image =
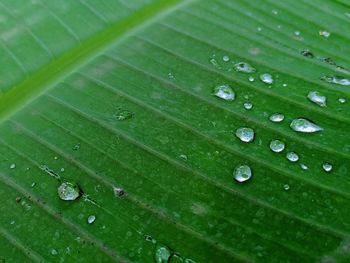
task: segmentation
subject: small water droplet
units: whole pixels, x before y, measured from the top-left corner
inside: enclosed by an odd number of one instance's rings
[[[157,263],[165,263],[169,262],[169,260],[171,256],[171,252],[169,248],[165,246],[157,246],[156,250],[155,251],[155,257],[154,255],[155,261]]]
[[[55,249],[51,249],[51,254],[53,255],[57,255],[58,253],[59,252]]]
[[[14,163],[13,162],[10,166],[10,169],[15,169],[16,168],[16,164]]]
[[[296,36],[300,36],[301,32],[300,34],[300,31],[295,31],[294,34]]]
[[[320,78],[322,79],[321,80],[331,83],[332,83],[345,86],[349,86],[350,84],[350,80],[346,78],[339,76],[324,76]]]
[[[274,152],[278,153],[283,151],[285,148],[285,143],[283,141],[279,140],[272,140],[270,143],[270,149]]]
[[[245,62],[239,62],[234,65],[234,69],[239,72],[250,73],[252,73],[256,71],[256,69],[249,64]]]
[[[276,10],[272,10],[272,14],[277,15],[278,13],[278,11]]]
[[[31,187],[34,187],[36,184],[34,181],[31,185]]]
[[[254,82],[255,80],[255,78],[251,76],[247,79],[251,82]]]
[[[327,31],[323,30],[321,31],[319,31],[319,35],[322,36],[326,38],[330,37],[331,33]]]
[[[322,62],[332,65],[336,65],[336,64],[331,58],[327,57],[322,57],[318,58],[323,61]]]
[[[242,183],[248,180],[252,177],[252,172],[250,167],[246,165],[240,165],[236,167],[233,174],[234,178],[237,182]]]
[[[125,195],[125,192],[123,188],[117,187],[113,187],[113,191],[116,197],[121,197]]]
[[[297,162],[299,159],[299,157],[297,153],[293,152],[288,152],[286,156],[287,159],[292,162]]]
[[[302,55],[309,58],[314,58],[314,56],[312,52],[308,49],[303,50],[301,51],[301,55]]]
[[[220,85],[216,87],[215,87],[213,91],[213,95],[227,101],[233,101],[235,98],[235,93],[230,86],[226,85]]]
[[[338,99],[339,103],[343,103],[342,104],[346,102],[346,99],[343,97],[342,97]]]
[[[90,215],[87,220],[88,224],[92,224],[96,219],[96,216],[94,215]]]
[[[321,93],[317,91],[310,91],[308,94],[307,98],[311,101],[318,105],[322,107],[325,107],[326,105],[326,96],[325,96]]]
[[[183,160],[186,161],[188,160],[188,157],[186,155],[182,154],[178,156]]]
[[[310,121],[302,118],[297,118],[299,119],[295,119],[291,122],[290,126],[293,130],[297,132],[308,133],[312,133],[316,132],[321,131],[324,129],[322,128]]]
[[[283,87],[287,87],[288,85],[285,83],[282,84]]]
[[[329,172],[331,171],[333,167],[332,164],[328,163],[324,163],[323,166],[324,171]]]
[[[305,164],[300,164],[301,169],[306,170],[308,170],[309,169],[307,165]]]
[[[244,103],[244,108],[247,110],[251,110],[253,108],[253,104],[252,104],[248,102],[246,103]]]
[[[174,80],[175,78],[175,76],[170,72],[168,73],[168,77],[170,80]]]
[[[284,119],[284,115],[280,113],[275,113],[273,114],[269,117],[270,121],[278,123],[278,122],[282,122]]]
[[[236,130],[235,135],[243,142],[252,142],[254,139],[254,130],[251,128],[245,127],[241,127]]]
[[[116,107],[115,113],[114,111],[113,117],[117,119],[119,121],[127,120],[128,119],[132,118],[134,114],[130,111],[119,107],[117,109]]]
[[[60,171],[63,172],[66,170],[63,168],[61,168]]]
[[[286,191],[290,190],[290,186],[287,184],[286,183],[283,187],[285,191]]]
[[[67,201],[72,201],[76,199],[81,195],[81,191],[78,185],[74,183],[68,182],[63,182],[58,188],[58,194],[60,198],[61,199]]]
[[[221,65],[219,64],[215,58],[211,58],[210,61],[210,62],[214,67],[218,69],[222,69]]]
[[[257,31],[261,32],[263,30],[261,29],[263,28],[259,27],[258,26]]]
[[[223,59],[224,62],[229,62],[230,61],[230,57],[228,55],[224,55],[222,59]]]
[[[54,160],[58,160],[58,157],[56,156],[54,156]]]
[[[272,84],[273,82],[273,78],[270,74],[266,73],[262,74],[260,76],[261,81],[267,84]]]
[[[156,238],[155,240],[152,236],[148,235],[144,235],[145,240],[154,243],[152,244],[156,244],[157,243]]]
[[[79,143],[75,145],[74,144],[73,150],[76,151],[80,149],[80,144]]]

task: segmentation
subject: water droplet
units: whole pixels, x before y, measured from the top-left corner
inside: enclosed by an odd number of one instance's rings
[[[168,73],[168,77],[170,80],[174,80],[175,78],[175,76],[170,72]]]
[[[270,143],[270,149],[274,152],[278,153],[283,151],[285,148],[285,143],[280,140],[272,140]]]
[[[350,84],[350,80],[340,76],[325,76],[321,77],[321,80],[331,83],[332,83],[345,86],[349,86]]]
[[[332,164],[328,163],[324,163],[323,166],[324,171],[329,172],[331,171],[333,167]]]
[[[54,156],[54,160],[58,160],[58,157],[56,156]]]
[[[260,76],[261,81],[267,84],[272,84],[273,82],[273,78],[270,74],[266,73],[262,74]]]
[[[278,13],[278,11],[276,10],[272,10],[272,14],[277,15]]]
[[[31,187],[34,187],[36,184],[34,181],[31,185]]]
[[[312,52],[308,49],[303,50],[301,51],[301,55],[302,55],[309,58],[313,58],[314,56]]]
[[[80,149],[80,143],[79,143],[75,145],[74,144],[73,150],[76,151]]]
[[[310,121],[302,118],[298,118],[300,119],[295,119],[291,122],[290,126],[294,131],[298,132],[307,133],[311,133],[321,131],[324,129],[322,128]]]
[[[218,69],[222,69],[221,65],[219,64],[215,58],[211,58],[210,61],[210,62],[214,67]]]
[[[258,26],[257,31],[261,32],[263,30],[261,29],[263,28],[259,27]]]
[[[336,64],[331,58],[327,57],[322,57],[318,58],[323,61],[322,62],[332,65],[336,65]]]
[[[331,33],[327,31],[323,30],[324,31],[319,31],[319,35],[324,37],[327,38],[331,35]]]
[[[233,174],[234,178],[237,182],[242,183],[248,180],[252,177],[252,172],[250,167],[246,165],[241,165],[236,167]]]
[[[235,92],[227,85],[220,85],[216,87],[215,86],[213,93],[215,96],[227,101],[233,101],[235,98]]]
[[[343,103],[342,104],[346,102],[346,99],[343,97],[342,97],[338,99],[339,103]]]
[[[290,188],[291,187],[287,184],[286,183],[283,187],[285,191],[288,191]]]
[[[270,121],[278,123],[278,122],[282,122],[284,119],[284,115],[280,113],[275,113],[273,114],[269,117]]]
[[[10,169],[15,169],[16,168],[16,164],[14,163],[13,162],[10,166]]]
[[[326,96],[325,96],[321,93],[317,91],[310,91],[308,94],[307,98],[311,101],[318,105],[322,107],[325,107],[326,105]]]
[[[57,255],[58,253],[56,249],[51,249],[51,254],[53,255]]]
[[[255,78],[251,76],[247,79],[251,82],[254,82],[255,80]]]
[[[58,194],[60,198],[61,199],[67,201],[71,201],[76,199],[80,196],[81,192],[81,191],[78,185],[74,183],[68,182],[63,182],[58,188]]]
[[[256,69],[249,64],[245,62],[239,62],[235,64],[234,67],[236,71],[241,72],[247,73],[251,73],[255,72]]]
[[[230,57],[226,55],[224,55],[222,59],[223,59],[224,62],[229,62],[230,61]]]
[[[309,169],[307,165],[305,164],[300,164],[301,169],[306,170],[308,170]]]
[[[117,109],[116,107],[115,113],[114,111],[113,117],[117,119],[119,121],[127,120],[128,119],[132,118],[134,114],[130,111],[119,107]]]
[[[247,110],[251,110],[253,108],[253,104],[246,102],[248,103],[244,103],[244,108]]]
[[[171,252],[169,248],[165,246],[157,246],[155,253],[155,262],[158,263],[165,263],[169,262],[169,260],[171,256]]]
[[[188,157],[186,155],[182,154],[178,156],[183,160],[186,161],[188,160]]]
[[[155,240],[152,236],[148,235],[144,235],[145,240],[154,243],[152,244],[156,244],[157,243],[156,238]]]
[[[299,159],[299,157],[297,153],[293,152],[288,152],[286,156],[287,159],[292,162],[297,162]]]
[[[113,191],[116,197],[121,197],[125,195],[125,192],[123,188],[117,187],[113,187]]]
[[[63,168],[61,168],[60,171],[63,172],[66,170]]]
[[[252,142],[254,139],[254,130],[251,128],[245,127],[241,127],[236,130],[235,135],[243,142]]]
[[[285,83],[282,84],[283,87],[287,87],[288,85]]]
[[[301,32],[300,34],[300,31],[295,31],[294,34],[296,36],[300,36]]]
[[[88,224],[92,224],[96,219],[96,216],[94,215],[90,215],[87,220]]]

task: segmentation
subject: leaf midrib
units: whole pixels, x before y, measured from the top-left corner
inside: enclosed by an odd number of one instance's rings
[[[156,0],[153,4],[147,5],[126,18],[112,24],[108,26],[103,30],[93,35],[89,38],[50,62],[49,64],[45,65],[40,69],[11,88],[10,91],[4,94],[0,98],[0,124],[11,116],[23,108],[29,103],[59,82],[67,76],[98,56],[117,42],[121,41],[136,31],[137,31],[178,8],[183,5],[186,5],[196,0],[169,0],[165,1],[161,0]]]

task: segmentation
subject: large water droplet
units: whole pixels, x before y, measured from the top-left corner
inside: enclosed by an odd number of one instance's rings
[[[255,72],[255,68],[253,67],[249,64],[245,62],[239,62],[234,65],[234,69],[237,71],[247,73],[251,73]]]
[[[71,201],[76,199],[80,196],[81,192],[81,191],[78,185],[74,183],[68,182],[63,182],[58,188],[58,194],[60,198],[61,199],[67,201]]]
[[[87,220],[88,224],[92,224],[96,219],[96,216],[94,215],[90,215]]]
[[[332,83],[345,86],[349,86],[350,84],[350,80],[346,78],[339,76],[324,76],[320,78],[322,79],[321,80],[331,83]]]
[[[254,130],[251,128],[245,127],[241,127],[237,129],[235,135],[243,142],[250,142],[254,140]]]
[[[329,172],[331,171],[333,167],[332,164],[328,163],[324,163],[323,166],[324,171]]]
[[[171,256],[171,252],[169,248],[165,246],[157,246],[155,253],[155,257],[154,255],[155,261],[157,263],[168,263]]]
[[[319,92],[317,91],[310,91],[308,94],[307,98],[311,101],[322,107],[325,107],[326,105],[326,96],[325,96]]]
[[[130,111],[119,107],[117,109],[116,107],[115,113],[114,111],[113,117],[117,119],[119,121],[127,120],[128,119],[132,118],[134,114]]]
[[[227,101],[233,101],[235,98],[235,93],[230,86],[226,85],[220,85],[216,87],[215,86],[213,93],[215,96]]]
[[[246,103],[244,103],[244,108],[247,110],[251,110],[253,108],[253,104],[248,102]]]
[[[267,84],[271,84],[273,83],[273,79],[272,75],[271,75],[267,73],[263,73],[265,74],[261,74],[260,77],[261,81]]]
[[[297,162],[299,159],[299,157],[297,153],[293,152],[288,152],[286,156],[287,159],[292,162]]]
[[[327,31],[323,30],[324,31],[319,31],[319,35],[325,37],[326,38],[330,37],[331,33]]]
[[[298,118],[300,119],[295,119],[291,122],[290,126],[294,131],[298,132],[307,133],[311,133],[321,131],[324,129],[322,128],[310,121],[302,118]]]
[[[312,52],[310,50],[306,49],[301,51],[301,55],[302,55],[309,58],[313,58],[314,56]]]
[[[252,172],[250,167],[246,165],[241,165],[236,167],[233,174],[234,178],[237,182],[242,183],[248,180],[252,177]]]
[[[284,115],[279,113],[275,113],[273,114],[268,118],[273,122],[282,122],[284,119]]]
[[[270,149],[274,152],[278,153],[283,151],[285,148],[285,143],[283,141],[279,140],[272,140],[270,143]]]

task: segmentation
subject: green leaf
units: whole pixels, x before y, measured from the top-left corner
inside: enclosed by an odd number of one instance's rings
[[[294,262],[349,262],[350,208],[350,145],[350,87],[324,81],[325,77],[340,76],[345,84],[350,75],[350,14],[350,4],[346,1],[317,0],[213,1],[112,0],[44,1],[3,0],[0,4],[0,117],[0,199],[0,262]],[[299,133],[290,128],[291,121],[302,117],[320,126],[323,130],[313,133]],[[247,143],[239,140],[235,134],[239,127],[252,128],[255,133],[254,141]],[[307,95],[313,91],[326,97],[326,106],[311,102]],[[222,84],[226,93],[235,92],[234,100],[224,100],[214,94]],[[274,139],[285,144],[285,149],[278,153],[271,151],[270,144]],[[280,123],[268,120],[273,113],[281,113],[286,117]],[[296,152],[300,158],[296,163],[286,159],[287,152]],[[272,85],[260,80],[261,74],[270,74],[273,80]],[[244,173],[241,184],[234,180],[234,171]],[[324,163],[332,164],[331,172],[323,169]],[[244,108],[245,102],[254,105],[250,110]],[[250,65],[249,74],[241,71]]]

